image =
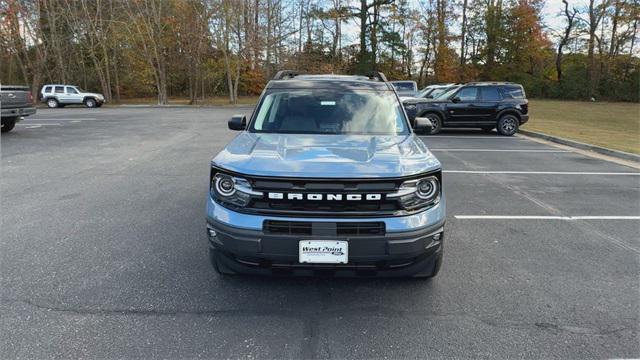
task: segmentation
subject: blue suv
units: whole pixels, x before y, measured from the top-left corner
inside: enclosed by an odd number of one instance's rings
[[[441,164],[414,133],[394,88],[380,72],[366,76],[302,75],[289,71],[281,71],[268,83],[250,120],[241,115],[233,116],[228,125],[231,130],[242,131],[211,162],[210,189],[207,201],[207,229],[211,263],[219,274],[369,276],[410,276],[428,278],[437,275],[442,261],[445,217],[445,201],[442,186]],[[428,119],[416,118],[415,129],[429,130],[432,126]]]

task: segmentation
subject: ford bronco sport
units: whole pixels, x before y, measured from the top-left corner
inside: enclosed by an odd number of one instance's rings
[[[438,272],[442,261],[445,217],[445,202],[442,186],[441,164],[413,132],[393,87],[380,72],[367,76],[302,75],[282,70],[267,85],[250,119],[238,114],[228,122],[229,129],[241,131],[211,162],[210,187],[207,202],[207,229],[211,263],[219,274],[243,273],[271,275],[396,276],[434,277]],[[427,119],[417,118],[415,127],[428,129],[431,125]]]
[[[443,128],[449,127],[454,128],[479,128],[489,132],[496,128],[499,135],[512,136],[517,132],[520,126],[529,120],[528,104],[523,87],[518,84],[507,82],[476,82],[459,85],[455,85],[433,99],[404,99],[403,104],[411,121],[416,116],[429,118],[433,126],[429,134],[436,134]]]

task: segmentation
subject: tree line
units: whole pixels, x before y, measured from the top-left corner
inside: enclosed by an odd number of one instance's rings
[[[44,83],[69,83],[102,92],[110,103],[123,99],[156,96],[159,104],[166,104],[170,96],[188,97],[193,104],[215,95],[225,95],[234,104],[240,95],[258,95],[270,77],[282,68],[314,73],[363,73],[373,70],[382,71],[391,79],[414,79],[421,86],[434,83],[486,80],[511,81],[523,84],[530,97],[640,101],[640,61],[637,48],[640,14],[640,0],[590,0],[582,7],[565,0],[557,12],[562,29],[546,28],[542,18],[543,0],[141,0],[0,0],[0,81],[6,84],[28,84],[35,95]]]

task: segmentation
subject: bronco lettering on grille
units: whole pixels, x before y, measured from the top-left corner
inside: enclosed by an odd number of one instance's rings
[[[317,193],[286,193],[268,192],[268,199],[281,200],[302,200],[319,201],[323,200],[330,201],[340,201],[344,200],[351,201],[359,201],[363,200],[368,201],[375,201],[383,199],[381,194],[339,194],[331,193],[327,194]]]

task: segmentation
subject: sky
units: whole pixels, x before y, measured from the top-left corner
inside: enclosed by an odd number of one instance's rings
[[[565,25],[565,19],[564,15],[560,15],[564,10],[564,5],[561,0],[546,0],[546,2],[542,12],[543,21],[547,27],[549,32],[554,33],[561,32]],[[579,10],[588,8],[589,0],[568,0],[570,9],[574,7]]]

